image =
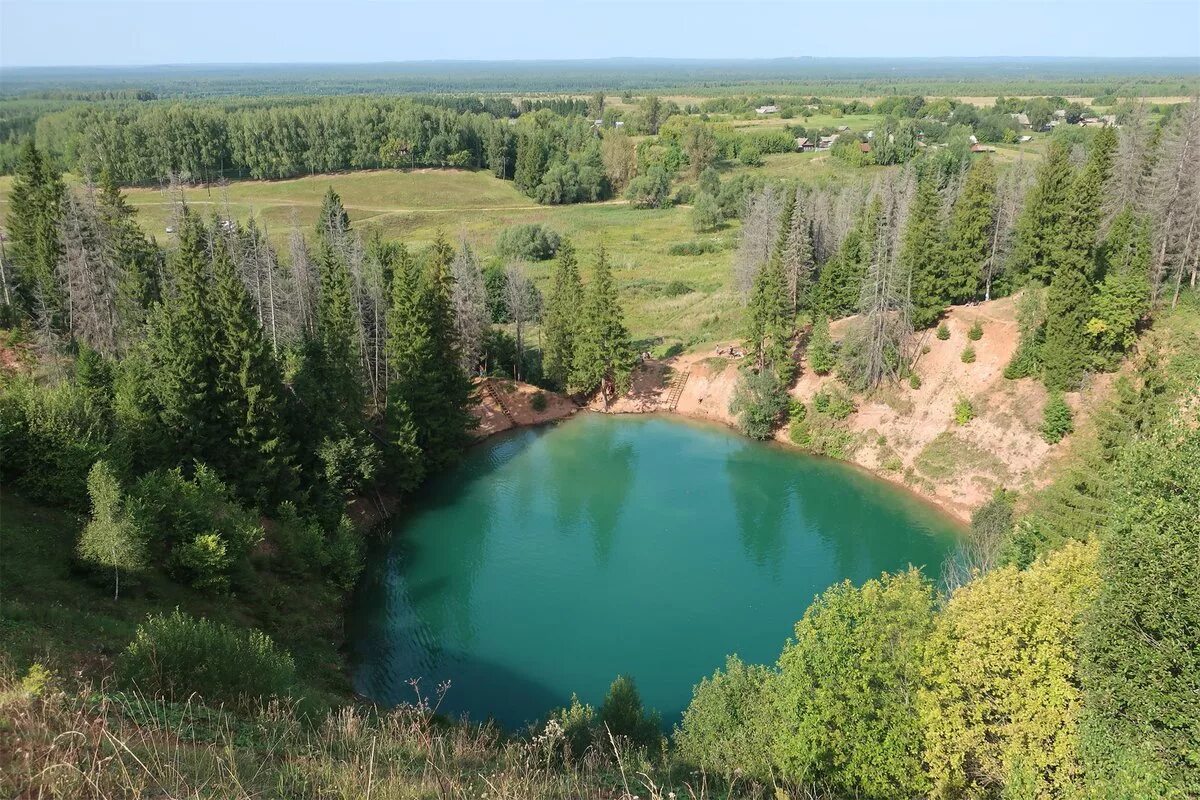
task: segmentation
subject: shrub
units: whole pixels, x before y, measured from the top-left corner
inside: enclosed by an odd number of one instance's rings
[[[716,252],[719,252],[722,248],[720,243],[711,239],[683,242],[670,245],[668,249],[668,254],[679,256],[693,256]]]
[[[114,600],[119,596],[120,575],[140,572],[149,566],[149,555],[146,544],[146,538],[134,519],[125,508],[120,483],[107,462],[100,460],[92,467],[88,477],[88,491],[92,507],[92,517],[82,532],[78,545],[80,559],[95,566],[111,570],[114,578]]]
[[[974,341],[979,341],[983,335],[983,328],[981,322],[977,319],[968,331],[967,335],[969,340]]]
[[[531,261],[541,261],[553,258],[561,245],[561,237],[557,232],[539,223],[532,223],[508,227],[501,232],[497,240],[497,250],[504,256],[511,259]]]
[[[263,532],[255,513],[240,506],[228,487],[206,465],[196,464],[192,479],[186,478],[180,469],[154,471],[141,477],[131,493],[141,527],[153,535],[162,538],[168,546],[181,542],[192,542],[198,535],[213,533],[224,542],[231,558],[240,558],[261,541]]]
[[[950,332],[948,327],[944,321],[938,325],[935,335],[938,340],[945,341],[950,338]]]
[[[960,396],[956,402],[953,409],[955,423],[959,425],[965,425],[975,418],[976,414],[973,404],[968,398]]]
[[[346,592],[354,588],[364,568],[363,542],[352,521],[348,516],[343,515],[325,543],[327,574],[331,583]]]
[[[915,390],[921,388],[922,382],[920,376],[913,372],[909,377],[909,384],[911,388]]]
[[[723,218],[719,202],[714,194],[704,191],[700,191],[693,200],[692,217],[692,227],[697,232],[705,232],[714,230],[721,225]]]
[[[1056,444],[1073,431],[1073,415],[1062,394],[1057,392],[1051,394],[1044,408],[1043,422],[1040,431],[1044,440],[1051,444]]]
[[[293,502],[288,501],[281,504],[276,513],[276,523],[272,538],[276,546],[276,561],[284,571],[294,574],[316,574],[327,564],[324,536],[318,523],[314,520],[301,517]]]
[[[665,167],[660,164],[655,164],[644,174],[638,176],[631,181],[625,194],[634,208],[664,208],[670,205],[670,191],[671,177]]]
[[[833,369],[836,363],[836,353],[830,334],[828,318],[822,315],[815,320],[807,347],[806,352],[809,367],[818,375],[826,375]]]
[[[541,391],[534,393],[530,400],[530,406],[533,411],[540,413],[545,411],[548,405],[548,401],[544,392]]]
[[[360,431],[352,434],[345,433],[335,438],[325,438],[319,447],[317,454],[322,466],[322,476],[332,495],[340,501],[351,498],[362,491],[375,477],[379,469],[381,457],[378,448],[365,432]]]
[[[815,394],[813,400],[814,410],[840,421],[849,417],[856,409],[852,400],[840,390],[834,389],[823,389]]]
[[[582,761],[589,750],[595,743],[598,732],[595,709],[591,705],[582,703],[576,695],[572,694],[570,705],[551,712],[548,725],[556,722],[562,733],[563,756],[566,761]]]
[[[909,797],[922,795],[928,787],[922,762],[922,729],[916,714],[915,687],[919,685],[925,642],[933,623],[934,593],[916,569],[868,581],[859,589],[846,580],[823,592],[805,613],[779,660],[779,674],[770,701],[777,722],[771,752],[778,773],[791,782],[829,786],[837,796],[870,797]]]
[[[193,588],[214,593],[223,593],[229,590],[229,571],[234,561],[224,541],[217,533],[198,534],[193,540],[178,544],[172,553],[171,566],[174,573],[188,582]]]
[[[762,370],[758,372],[746,371],[740,376],[730,404],[730,411],[737,419],[739,427],[745,435],[755,439],[765,440],[771,437],[788,405],[788,398],[785,388],[772,370]]]
[[[661,749],[662,742],[661,719],[657,712],[646,712],[633,679],[626,676],[618,676],[611,685],[598,714],[600,725],[606,728],[615,737],[623,737],[636,747],[645,748],[653,753]]]
[[[770,692],[771,671],[764,666],[744,664],[737,656],[729,656],[723,669],[704,679],[694,688],[693,696],[675,733],[674,738],[680,758],[689,764],[730,779],[736,771],[766,783],[770,777],[769,745],[773,731],[768,716],[766,701]]]
[[[169,615],[151,616],[137,628],[135,637],[117,659],[117,678],[120,683],[150,694],[161,694],[169,698],[183,699],[195,692],[210,702],[241,702],[288,694],[295,681],[295,667],[291,655],[277,647],[268,635],[253,629],[240,629],[202,618],[197,619],[177,609]]]
[[[976,359],[976,352],[973,346],[968,345],[962,352],[960,357],[962,362],[967,364],[974,363]]]

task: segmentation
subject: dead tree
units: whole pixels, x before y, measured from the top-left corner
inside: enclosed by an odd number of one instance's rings
[[[469,245],[463,241],[450,266],[453,282],[451,291],[456,335],[460,350],[461,367],[468,374],[475,374],[483,356],[484,337],[490,322],[485,284],[479,263]]]
[[[770,257],[779,235],[779,220],[783,205],[781,193],[770,185],[748,196],[743,217],[742,233],[733,263],[734,284],[744,303],[748,298],[758,273]]]
[[[1194,96],[1192,101],[1181,109],[1164,133],[1151,181],[1150,215],[1158,224],[1155,231],[1154,256],[1151,268],[1151,286],[1154,303],[1160,303],[1167,286],[1181,286],[1183,275],[1195,258],[1195,249],[1198,245],[1196,231],[1196,217],[1200,212],[1200,98]]]

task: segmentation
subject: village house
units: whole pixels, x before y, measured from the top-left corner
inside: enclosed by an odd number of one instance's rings
[[[756,108],[756,113],[760,115],[777,113],[779,109],[777,105],[772,104],[761,106]]]
[[[1031,123],[1027,114],[1023,113],[1014,113],[1009,115],[1020,125],[1025,128],[1032,128]]]
[[[796,137],[795,141],[796,149],[799,152],[811,151],[816,149],[816,145],[809,139],[805,137]]]
[[[976,143],[971,146],[970,151],[972,153],[991,153],[997,151],[994,147]]]
[[[819,138],[817,148],[822,150],[830,148],[835,142],[837,137],[833,136],[823,136]]]

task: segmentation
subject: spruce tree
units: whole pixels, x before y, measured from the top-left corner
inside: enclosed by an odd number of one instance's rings
[[[574,248],[569,240],[564,240],[558,252],[552,279],[552,287],[546,303],[543,327],[543,374],[555,388],[562,390],[566,388],[569,381],[580,324],[580,311],[582,307],[583,289],[578,269]]]
[[[389,382],[387,395],[386,424],[388,435],[386,462],[394,478],[403,490],[414,488],[424,476],[425,466],[411,404],[425,388],[422,379],[424,373],[429,334],[427,323],[418,306],[420,277],[415,260],[402,244],[396,255],[396,267],[391,286],[391,302],[387,315],[388,340],[386,346]]]
[[[1103,279],[1094,298],[1087,327],[1096,354],[1097,366],[1110,369],[1135,342],[1139,324],[1150,310],[1150,289],[1149,272],[1152,259],[1150,229],[1148,221],[1127,207],[1115,217],[1099,254],[1098,262]]]
[[[794,331],[794,317],[783,270],[782,258],[777,254],[771,258],[756,276],[747,307],[747,323],[746,344],[749,354],[756,362],[759,370],[772,370],[785,385],[792,378],[794,366],[791,356],[791,342]]]
[[[342,419],[350,429],[358,424],[363,405],[358,338],[358,322],[348,266],[328,239],[321,238],[316,256],[320,278],[316,317],[316,343],[318,347],[322,382],[318,392],[327,400],[323,404],[332,419]]]
[[[970,302],[981,294],[985,263],[991,251],[992,231],[996,198],[996,174],[990,158],[984,157],[974,162],[968,172],[962,191],[954,205],[948,229],[945,256],[946,285],[944,294],[953,303]]]
[[[1042,355],[1046,384],[1050,389],[1063,390],[1075,388],[1092,361],[1087,330],[1093,289],[1092,280],[1095,273],[1095,245],[1102,209],[1104,185],[1110,173],[1114,138],[1097,135],[1087,163],[1072,187],[1068,212],[1060,224],[1051,254],[1055,264],[1055,270],[1047,295],[1046,335]]]
[[[788,291],[789,301],[794,314],[809,307],[811,300],[810,296],[815,268],[815,259],[809,214],[800,201],[800,189],[797,189],[793,209],[789,216],[789,221],[780,251]]]
[[[283,387],[279,369],[253,308],[247,290],[235,267],[224,235],[218,230],[213,232],[212,263],[214,320],[219,337],[213,344],[216,360],[216,387],[230,435],[228,446],[216,450],[209,462],[246,496],[262,504],[270,500],[274,505],[290,496],[295,488],[292,478],[289,440],[284,431]]]
[[[1054,246],[1060,235],[1068,210],[1073,179],[1073,172],[1070,162],[1069,146],[1062,140],[1054,140],[1038,172],[1037,181],[1026,197],[1025,204],[1015,226],[1015,243],[1011,256],[1010,271],[1014,276],[1029,275],[1048,283],[1054,271]]]
[[[316,232],[319,238],[328,239],[337,247],[343,236],[350,230],[350,220],[339,195],[330,186],[323,197],[321,207],[316,225]]]
[[[882,213],[882,200],[877,196],[863,212],[854,228],[846,236],[836,255],[823,266],[815,289],[814,308],[832,319],[843,317],[855,313],[858,309],[862,280],[871,261],[880,217]]]
[[[40,324],[52,329],[64,329],[67,324],[63,291],[58,278],[57,269],[62,250],[59,238],[59,227],[65,190],[61,178],[29,138],[21,150],[8,199],[7,228],[7,259],[14,269],[9,279],[13,282],[17,307],[25,315],[36,318]]]
[[[634,364],[635,356],[619,304],[618,295],[609,270],[604,248],[598,249],[592,282],[586,287],[581,324],[570,379],[571,391],[586,394],[600,393],[607,408],[612,397],[626,391]]]
[[[911,290],[912,322],[915,329],[926,329],[938,321],[948,303],[943,290],[942,204],[936,183],[932,176],[922,176],[918,181],[916,193],[905,229],[899,257],[901,273],[907,276]]]

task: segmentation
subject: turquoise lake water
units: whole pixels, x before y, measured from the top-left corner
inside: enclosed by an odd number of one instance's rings
[[[554,426],[510,431],[470,450],[461,465],[428,483],[397,524],[394,535],[373,552],[348,622],[356,689],[380,703],[389,704],[415,700],[414,678],[425,696],[450,681],[440,711],[517,727],[568,701],[573,692],[597,706],[617,674],[633,675],[647,706],[660,710],[667,725],[676,721],[690,698],[693,685],[735,653],[749,661],[771,664],[814,596],[844,577],[858,582],[915,564],[935,579],[960,530],[955,523],[904,491],[838,462],[799,455],[781,447],[752,442],[729,430],[661,417],[586,414]]]

